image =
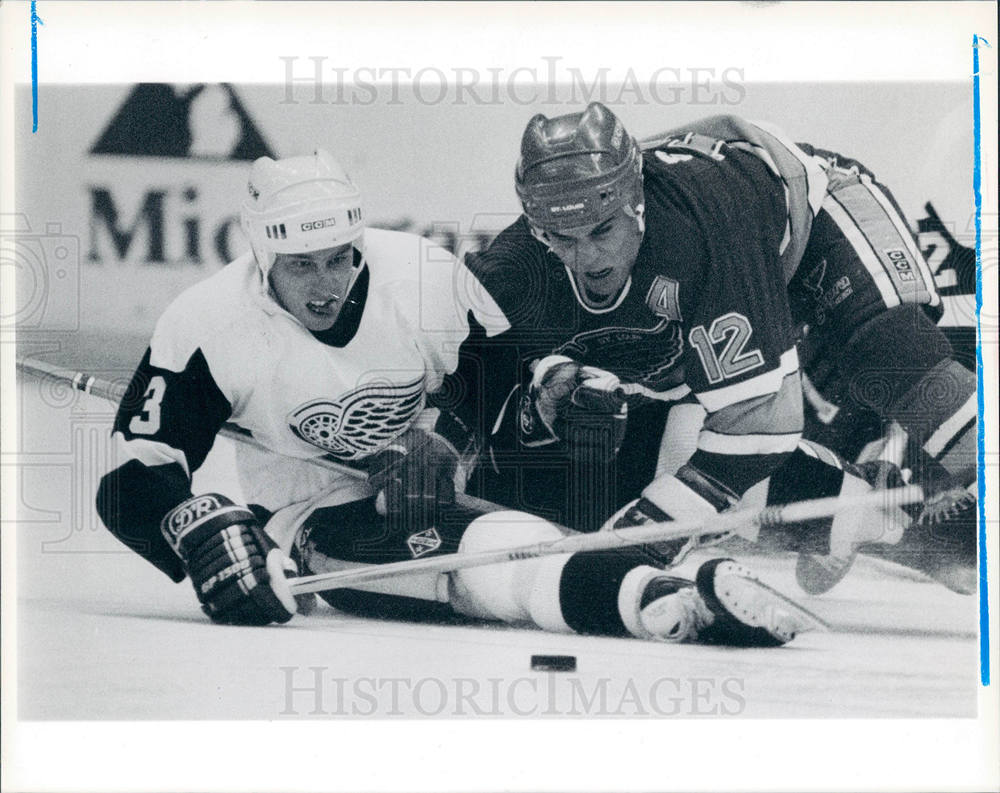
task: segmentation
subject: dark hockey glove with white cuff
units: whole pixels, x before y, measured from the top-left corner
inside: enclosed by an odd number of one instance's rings
[[[214,622],[222,624],[257,625],[288,622],[296,611],[296,602],[285,577],[295,575],[295,566],[261,528],[251,511],[218,494],[203,494],[186,500],[169,512],[161,522],[162,534],[182,561],[204,611]]]
[[[613,374],[597,368],[583,365],[565,356],[551,355],[536,362],[533,367],[533,376],[527,392],[521,400],[519,419],[520,438],[523,445],[533,447],[564,441],[570,454],[581,461],[604,462],[610,460],[619,450],[625,434],[627,418],[627,403],[620,389],[620,380]]]
[[[386,449],[372,456],[368,464],[369,482],[377,497],[376,505],[379,511],[409,528],[420,530],[435,525],[439,508],[455,505],[456,479],[460,461],[458,452],[447,440],[433,432],[411,429],[391,443]]]

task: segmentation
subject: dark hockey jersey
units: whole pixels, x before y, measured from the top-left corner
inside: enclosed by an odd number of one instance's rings
[[[532,235],[523,216],[501,233],[485,253],[468,256],[467,265],[501,308],[511,328],[498,335],[475,334],[465,343],[465,399],[456,412],[501,447],[516,403],[511,395],[526,385],[531,361],[556,353],[613,372],[626,384],[633,418],[651,401],[697,399],[708,413],[690,464],[724,491],[737,495],[767,476],[796,446],[802,427],[801,395],[794,332],[785,287],[804,249],[812,217],[820,206],[827,182],[819,165],[781,135],[733,117],[715,117],[642,143],[646,231],[630,278],[613,305],[598,311],[584,306],[576,297],[572,276],[556,256]]]

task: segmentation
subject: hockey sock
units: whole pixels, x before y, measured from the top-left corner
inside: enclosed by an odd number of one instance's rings
[[[649,556],[637,548],[625,548],[617,550],[574,553],[566,562],[561,574],[558,597],[563,619],[577,633],[616,636],[634,635],[627,625],[623,614],[633,614],[649,576],[663,576],[663,571],[649,565]]]
[[[805,500],[835,496],[841,492],[845,475],[844,464],[837,455],[824,447],[807,441],[800,441],[797,448],[783,465],[772,474],[768,486],[767,505],[787,504]],[[818,553],[824,554],[828,552],[832,518],[825,518],[796,525],[786,525],[763,529],[758,539],[761,544],[776,550]]]
[[[888,420],[895,420],[905,429],[913,443],[923,451],[925,468],[916,472],[918,482],[933,474],[933,466],[941,466],[959,486],[967,486],[975,477],[976,376],[953,359],[950,342],[919,306],[907,305],[883,313],[863,325],[852,335],[841,358],[841,370],[850,376],[849,394],[852,400]]]
[[[975,375],[954,360],[945,360],[933,367],[899,399],[890,406],[888,414],[907,430],[914,445],[919,446],[922,453],[948,473],[956,485],[966,486],[975,480],[977,406]]]

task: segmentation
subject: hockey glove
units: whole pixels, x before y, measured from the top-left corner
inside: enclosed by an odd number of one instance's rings
[[[161,521],[161,532],[182,561],[204,611],[214,622],[223,624],[262,625],[288,622],[296,611],[296,602],[287,584],[286,575],[295,575],[295,566],[277,547],[273,540],[261,529],[253,513],[219,494],[204,494],[186,500],[169,512]]]
[[[368,467],[370,485],[377,496],[376,505],[379,511],[406,527],[421,530],[434,525],[441,507],[447,507],[455,504],[456,477],[459,466],[459,454],[450,443],[436,433],[412,429],[391,443],[388,447],[371,458]]]
[[[519,420],[521,443],[529,447],[544,446],[562,440],[575,458],[585,461],[604,462],[614,457],[624,439],[627,417],[627,404],[617,377],[606,371],[581,364],[567,357],[552,355],[537,361],[533,367],[533,376],[527,392],[521,400]]]

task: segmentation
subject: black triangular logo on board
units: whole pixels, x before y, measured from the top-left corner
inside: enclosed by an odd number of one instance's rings
[[[140,83],[134,87],[90,150],[91,154],[251,161],[263,156],[275,157],[273,152],[252,120],[230,84],[199,84],[181,87],[165,83]]]

